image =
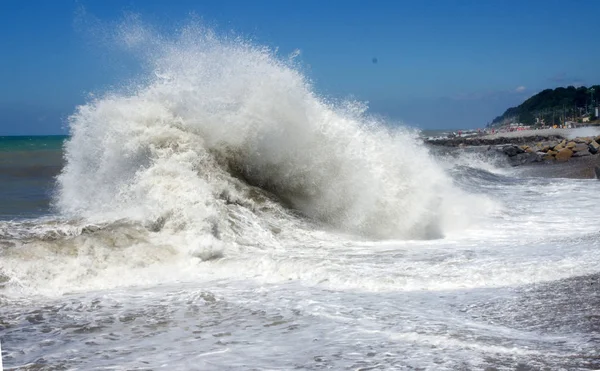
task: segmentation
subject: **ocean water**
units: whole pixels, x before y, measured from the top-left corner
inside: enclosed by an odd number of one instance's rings
[[[54,178],[59,174],[62,167],[62,147],[66,136],[0,137],[0,219],[4,220],[16,218],[31,217],[46,215],[50,213],[50,205],[54,183]]]
[[[408,129],[392,128],[368,115],[362,102],[328,100],[318,95],[293,58],[284,58],[244,40],[223,38],[194,24],[184,28],[176,38],[160,37],[138,24],[118,28],[123,44],[139,54],[148,70],[139,81],[97,97],[76,109],[69,120],[70,138],[1,138],[0,281],[0,338],[5,369],[112,369],[227,370],[231,369],[438,370],[571,370],[600,368],[600,234],[596,204],[600,204],[600,181],[590,180],[527,178],[495,161],[475,154],[434,155],[419,142],[418,134]]]

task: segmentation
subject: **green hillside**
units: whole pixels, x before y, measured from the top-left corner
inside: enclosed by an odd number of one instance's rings
[[[598,104],[600,93],[600,84],[589,87],[582,86],[577,88],[573,86],[566,87],[561,87],[554,89],[547,89],[531,97],[518,106],[507,109],[503,115],[496,117],[490,125],[495,126],[510,122],[518,122],[529,125],[539,124],[542,122],[548,125],[559,124],[565,121],[578,121],[587,115],[594,114],[593,108]]]

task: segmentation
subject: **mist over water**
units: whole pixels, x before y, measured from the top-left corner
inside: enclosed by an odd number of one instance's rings
[[[370,115],[365,103],[320,97],[303,71],[297,55],[285,56],[240,37],[224,36],[193,22],[171,35],[162,34],[131,16],[103,37],[137,56],[144,71],[138,79],[99,95],[75,110],[69,121],[71,135],[64,147],[64,167],[56,179],[52,214],[0,222],[0,333],[8,367],[224,369],[486,369],[592,369],[598,365],[598,330],[590,316],[598,297],[593,285],[597,280],[600,238],[594,209],[573,206],[599,203],[598,181],[524,178],[497,159],[471,152],[430,152],[411,129],[393,126]]]

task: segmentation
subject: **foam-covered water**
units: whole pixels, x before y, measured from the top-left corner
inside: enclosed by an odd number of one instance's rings
[[[134,84],[107,93],[79,107],[69,120],[72,135],[64,147],[66,164],[57,180],[54,198],[55,212],[48,216],[0,222],[0,330],[5,366],[50,369],[134,368],[203,369],[515,369],[582,369],[598,367],[597,281],[600,235],[594,206],[600,202],[597,180],[525,179],[478,154],[430,154],[410,129],[392,128],[368,115],[362,102],[334,102],[318,95],[295,61],[238,38],[224,38],[193,24],[174,37],[158,36],[138,23],[117,28],[121,43],[141,54],[148,71]]]

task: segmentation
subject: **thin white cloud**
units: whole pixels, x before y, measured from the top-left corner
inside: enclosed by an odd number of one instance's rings
[[[516,88],[515,91],[515,92],[519,93],[525,91],[526,89],[526,87],[524,86],[520,86]]]

